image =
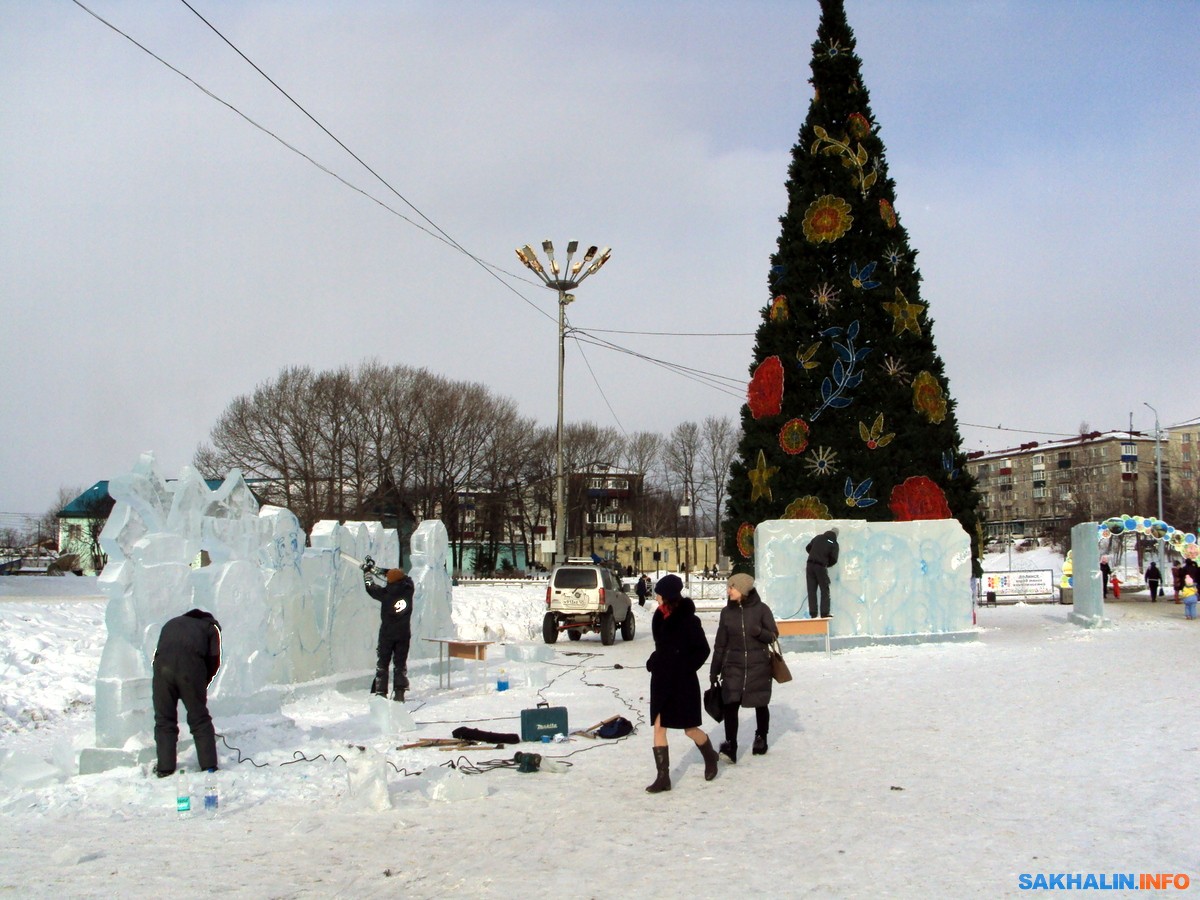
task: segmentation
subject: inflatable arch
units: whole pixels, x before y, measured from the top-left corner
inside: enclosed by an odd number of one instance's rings
[[[1152,516],[1119,515],[1107,519],[1097,525],[1099,539],[1102,540],[1127,534],[1141,535],[1157,540],[1164,540],[1177,552],[1189,559],[1196,560],[1200,555],[1200,547],[1196,534],[1178,529]]]

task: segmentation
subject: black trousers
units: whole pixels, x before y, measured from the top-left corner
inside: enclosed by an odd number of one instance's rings
[[[408,690],[409,683],[407,677],[407,660],[411,637],[411,630],[397,633],[380,632],[377,650],[377,666],[375,679],[372,688],[373,693],[386,695],[388,691],[389,669],[394,667],[395,675],[393,684],[396,691]]]
[[[183,701],[187,716],[187,722],[195,744],[200,769],[205,770],[217,767],[218,762],[215,744],[215,730],[207,706],[208,672],[203,660],[197,660],[196,664],[177,667],[156,663],[153,670],[152,685],[152,696],[155,718],[155,738],[159,773],[174,771],[177,763],[178,723],[178,702]]]
[[[736,743],[739,729],[738,716],[741,707],[739,702],[733,702],[724,705],[724,716],[725,736],[726,740],[732,743]],[[765,736],[768,732],[770,721],[769,706],[755,707],[756,721],[756,732]]]
[[[1158,597],[1160,594],[1160,582],[1156,580],[1148,580],[1147,583],[1149,587],[1152,602],[1157,602]]]
[[[830,584],[827,567],[816,563],[808,563],[806,567],[807,593],[809,612],[810,618],[818,618],[817,592],[820,588],[820,617],[828,617],[830,612]]]

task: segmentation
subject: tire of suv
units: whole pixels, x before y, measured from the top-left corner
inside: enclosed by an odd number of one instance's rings
[[[556,644],[559,633],[556,616],[553,613],[547,612],[543,620],[543,637],[546,644]]]
[[[636,631],[636,620],[631,607],[622,623],[621,628],[622,639],[625,641],[630,641],[634,639]]]
[[[607,610],[601,617],[600,622],[600,632],[602,644],[606,646],[614,644],[616,628],[615,618],[611,610]]]
[[[578,628],[573,628],[568,630],[567,634],[571,641],[579,641],[583,635],[582,629]]]

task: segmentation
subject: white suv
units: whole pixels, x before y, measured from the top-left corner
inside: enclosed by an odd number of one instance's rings
[[[587,560],[568,559],[567,563],[555,567],[549,577],[546,594],[547,611],[543,621],[543,636],[546,643],[555,643],[561,631],[566,631],[570,640],[577,641],[587,632],[598,631],[603,645],[613,645],[618,624],[624,641],[634,640],[636,623],[630,599],[611,570]]]

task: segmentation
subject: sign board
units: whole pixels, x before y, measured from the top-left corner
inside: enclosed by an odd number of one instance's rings
[[[981,589],[984,595],[992,591],[998,598],[1046,597],[1054,598],[1054,571],[1048,570],[1029,570],[984,572]]]

